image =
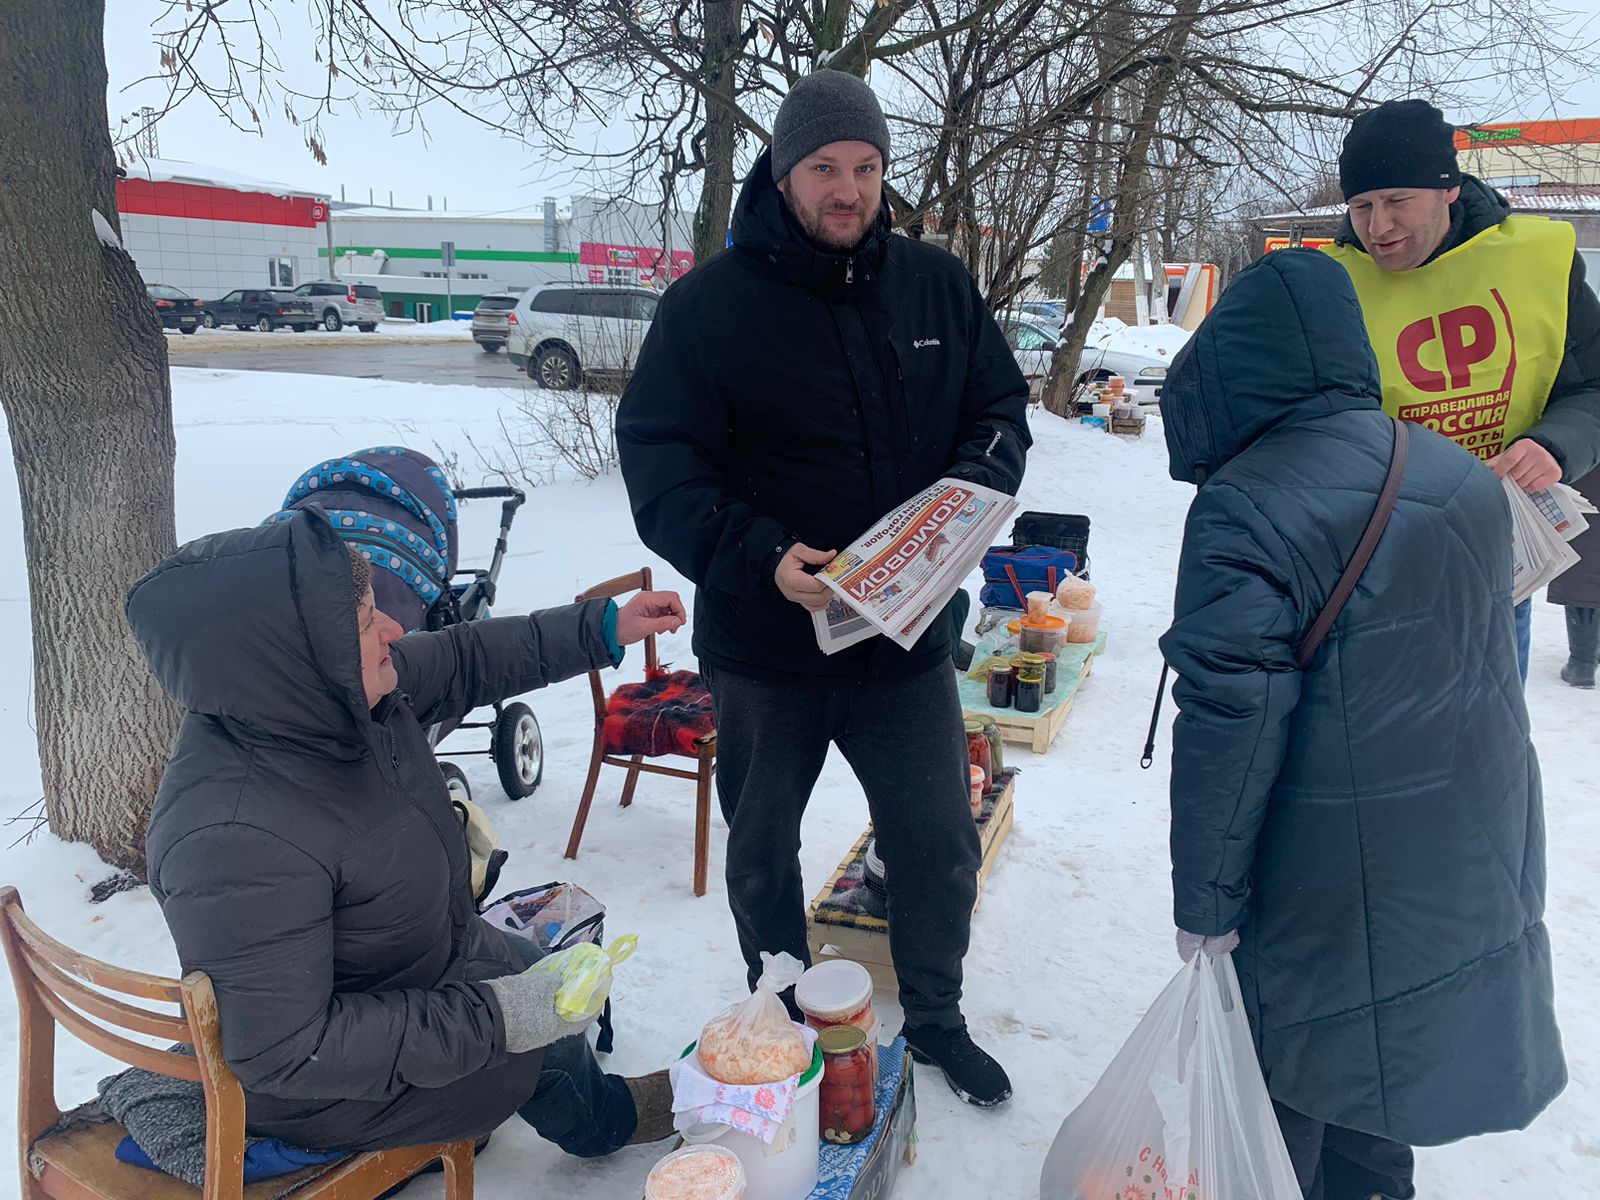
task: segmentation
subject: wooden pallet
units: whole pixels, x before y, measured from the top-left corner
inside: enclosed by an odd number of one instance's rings
[[[847,958],[868,969],[876,989],[898,992],[898,981],[890,954],[887,920],[860,915],[852,925],[817,920],[817,915],[823,903],[832,893],[838,881],[863,853],[871,830],[861,836],[814,899],[807,920],[808,943],[813,964],[836,958]],[[1014,824],[1015,775],[997,797],[990,819],[980,829],[981,862],[978,872],[978,894],[973,911],[980,906],[985,883]]]

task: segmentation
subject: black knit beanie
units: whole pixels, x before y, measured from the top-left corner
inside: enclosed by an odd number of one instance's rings
[[[1461,183],[1453,130],[1439,110],[1423,100],[1388,101],[1354,119],[1344,140],[1339,160],[1340,185],[1345,199],[1373,190],[1402,188],[1450,190]]]
[[[772,129],[772,178],[781,182],[799,162],[829,143],[844,141],[861,141],[875,146],[881,153],[886,167],[890,157],[889,129],[876,95],[863,80],[844,72],[823,69],[798,80],[781,105]]]

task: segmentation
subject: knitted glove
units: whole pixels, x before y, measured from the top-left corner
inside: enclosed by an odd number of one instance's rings
[[[1194,934],[1180,929],[1176,934],[1176,945],[1179,956],[1186,963],[1192,960],[1197,951],[1203,951],[1209,958],[1231,953],[1239,944],[1238,931],[1231,931],[1221,936],[1206,936]]]
[[[518,1054],[548,1046],[559,1040],[583,1032],[588,1023],[570,1023],[562,1019],[555,1010],[555,996],[563,982],[561,972],[549,966],[568,950],[549,956],[520,974],[484,981],[494,994],[501,1010],[506,1036],[506,1048],[509,1053]]]

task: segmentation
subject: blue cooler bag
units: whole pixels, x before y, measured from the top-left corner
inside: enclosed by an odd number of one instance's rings
[[[1080,558],[1075,552],[1047,546],[991,546],[982,559],[984,582],[980,595],[981,604],[986,607],[1025,609],[1027,592],[1049,591],[1053,596],[1061,581],[1079,572]]]

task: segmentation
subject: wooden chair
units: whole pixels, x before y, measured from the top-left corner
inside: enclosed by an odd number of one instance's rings
[[[696,808],[693,889],[696,897],[706,893],[709,846],[711,792],[716,766],[716,736],[714,731],[695,741],[696,769],[692,771],[645,761],[645,753],[628,746],[607,747],[605,727],[610,701],[598,671],[589,672],[595,715],[595,734],[589,772],[564,857],[575,860],[603,765],[619,767],[627,772],[620,799],[621,807],[631,806],[639,775],[642,771],[696,782]],[[636,573],[601,583],[576,597],[578,602],[601,598],[612,599],[637,591],[652,590],[652,572],[647,566]],[[645,676],[648,681],[661,675],[654,634],[645,639]]]
[[[474,1145],[468,1141],[358,1154],[274,1180],[244,1186],[245,1100],[241,1085],[224,1060],[216,1001],[209,977],[197,971],[179,981],[117,968],[80,954],[49,936],[26,916],[16,888],[0,887],[0,937],[17,992],[20,1021],[19,1157],[22,1200],[270,1200],[293,1193],[292,1200],[372,1200],[434,1161],[443,1161],[446,1200],[471,1200],[474,1183]],[[54,1053],[56,1026],[124,1063],[168,1076],[200,1082],[204,1090],[207,1118],[205,1187],[201,1190],[165,1174],[117,1161],[113,1153],[127,1130],[110,1120],[62,1120],[55,1098]],[[193,1056],[132,1042],[112,1029],[190,1044]],[[118,996],[179,1006],[176,1015],[126,1002]]]

